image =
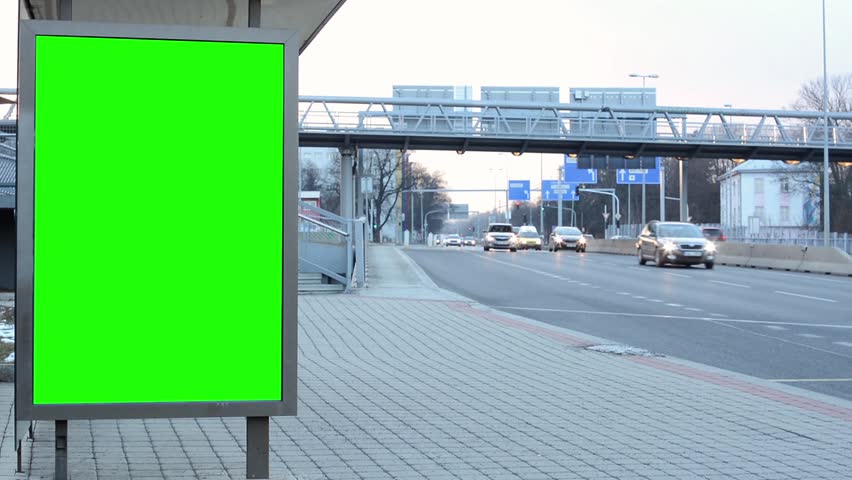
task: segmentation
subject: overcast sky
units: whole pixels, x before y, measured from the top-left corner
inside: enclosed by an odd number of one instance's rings
[[[303,95],[390,96],[393,84],[445,84],[474,86],[475,97],[481,85],[536,85],[561,87],[564,101],[570,87],[638,87],[642,81],[626,77],[630,73],[655,73],[661,77],[647,84],[658,88],[658,105],[719,106],[729,104],[743,108],[784,108],[794,102],[800,83],[822,75],[821,0],[348,0],[301,57],[300,90]],[[488,167],[504,168],[504,178],[531,178],[537,185],[539,168],[538,155],[526,155],[518,159],[498,155],[416,152],[414,159],[444,172],[453,188],[493,188],[494,176]],[[852,73],[852,0],[827,0],[829,74]],[[0,0],[0,87],[15,86],[17,0]],[[493,204],[492,194],[473,196],[454,195],[454,200],[485,208]],[[554,178],[558,157],[545,155],[545,178]]]

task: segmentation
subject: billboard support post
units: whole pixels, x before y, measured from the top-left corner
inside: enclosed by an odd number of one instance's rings
[[[260,417],[246,417],[246,437],[247,441],[246,446],[246,475],[248,479],[262,479],[269,478],[269,417],[264,416]]]
[[[68,428],[68,420],[55,420],[55,480],[67,480],[67,444],[68,440],[67,436]]]

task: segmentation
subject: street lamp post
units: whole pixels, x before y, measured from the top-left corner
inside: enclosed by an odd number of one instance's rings
[[[823,118],[824,130],[823,134],[824,138],[823,153],[824,159],[823,166],[824,170],[823,175],[823,192],[824,196],[823,205],[824,210],[823,215],[823,230],[824,246],[829,246],[830,226],[829,161],[828,138],[828,86],[826,25],[826,1],[822,0],[822,22],[823,44],[823,65],[824,69],[823,84]]]
[[[642,106],[646,105],[645,104],[645,97],[646,79],[650,78],[655,79],[659,78],[659,75],[655,74],[642,74],[634,73],[629,75],[630,77],[637,78],[642,78],[643,85],[642,98]],[[644,225],[646,221],[646,190],[645,175],[643,172],[642,191],[642,197],[641,220],[642,224]],[[628,197],[628,206],[631,200]]]
[[[501,172],[504,170],[501,168],[490,168],[489,170],[494,176],[494,208],[495,222],[497,216],[499,212],[499,207],[497,201],[497,177],[496,172]]]

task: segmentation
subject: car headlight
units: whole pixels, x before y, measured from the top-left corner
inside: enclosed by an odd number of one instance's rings
[[[666,252],[672,252],[676,250],[677,250],[677,245],[673,242],[669,240],[663,243],[663,250]]]
[[[712,242],[708,241],[705,246],[705,251],[708,253],[715,253],[717,249],[716,245]]]
[[[578,243],[583,244],[584,244],[588,241],[587,240],[585,237],[580,237],[578,240]]]
[[[493,241],[495,240],[493,236],[489,234],[486,236],[486,240],[489,241]]]

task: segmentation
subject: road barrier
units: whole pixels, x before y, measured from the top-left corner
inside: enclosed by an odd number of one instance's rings
[[[715,262],[724,265],[746,267],[852,276],[852,257],[836,247],[737,243],[733,242],[717,242],[718,251]],[[591,253],[601,253],[623,255],[636,255],[636,240],[590,240],[587,245],[587,251]]]
[[[586,247],[588,252],[627,255],[636,255],[636,240],[596,240],[589,240]]]

